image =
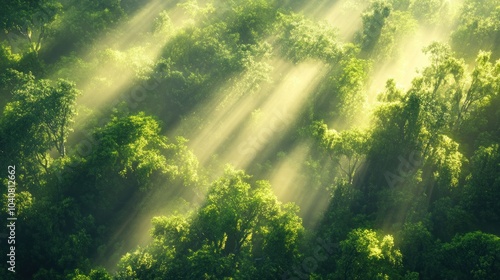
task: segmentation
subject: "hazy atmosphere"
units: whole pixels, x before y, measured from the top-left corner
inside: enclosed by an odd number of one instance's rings
[[[0,252],[2,259],[0,279],[95,280],[150,279],[379,279],[500,279],[500,0],[112,0],[0,0],[0,163],[1,209]]]

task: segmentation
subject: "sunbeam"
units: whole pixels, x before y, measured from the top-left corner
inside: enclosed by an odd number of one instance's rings
[[[0,279],[372,279],[374,275],[383,279],[500,279],[498,259],[500,252],[500,190],[499,186],[500,136],[498,121],[500,102],[500,0],[214,0],[5,0],[0,3],[0,154],[4,172],[0,177],[1,217],[6,223],[0,253],[7,257]]]
[[[300,215],[304,220],[308,228],[314,228],[317,223],[328,206],[330,201],[330,197],[325,189],[312,186],[312,182],[306,177],[307,171],[304,164],[307,160],[310,153],[310,149],[307,143],[302,143],[295,146],[279,161],[270,174],[270,181],[274,192],[281,201],[286,202],[295,202],[300,208]],[[333,166],[326,164],[323,168],[324,173],[332,172]]]
[[[205,126],[200,130],[196,130],[187,136],[190,140],[189,145],[195,152],[202,166],[207,163],[212,155],[217,154],[222,161],[231,163],[239,168],[246,168],[259,153],[263,152],[270,142],[276,143],[283,137],[288,128],[292,126],[298,114],[326,70],[324,64],[313,62],[308,62],[297,65],[281,62],[272,62],[275,67],[274,72],[282,76],[278,84],[264,87],[261,92],[240,96],[236,93],[225,93],[223,97],[216,98],[212,101],[207,103],[206,107],[197,111],[193,120],[197,119],[210,120],[210,124]],[[223,107],[218,106],[227,96],[231,96],[225,103]]]

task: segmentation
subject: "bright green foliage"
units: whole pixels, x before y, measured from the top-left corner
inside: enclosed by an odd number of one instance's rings
[[[213,4],[214,3],[208,3],[204,6],[203,7],[199,5],[197,0],[186,0],[188,1],[183,1],[183,3],[179,3],[178,6],[183,8],[192,18],[201,17],[205,20],[207,20],[209,15],[213,14],[215,10]]]
[[[414,1],[415,0],[392,0],[390,1],[389,1],[392,5],[395,11],[396,10],[400,10],[404,11],[408,10],[410,6]]]
[[[196,187],[198,180],[198,164],[197,160],[185,145],[186,140],[180,137],[173,143],[167,142],[167,138],[161,135],[159,123],[153,118],[141,113],[135,115],[120,117],[115,117],[105,126],[94,133],[95,141],[99,144],[87,160],[85,166],[89,167],[85,176],[90,176],[99,182],[95,186],[104,198],[98,198],[102,201],[114,201],[123,194],[119,194],[128,188],[146,190],[158,184],[164,184],[163,180],[168,179],[173,181],[177,180],[181,185]],[[109,185],[116,185],[121,187],[109,189]]]
[[[443,135],[439,137],[438,142],[435,147],[431,152],[430,161],[437,169],[434,173],[434,178],[438,184],[451,188],[457,186],[459,181],[462,163],[464,161],[463,156],[458,150],[458,144],[448,137]]]
[[[17,212],[16,213],[21,216],[26,212],[30,210],[30,209],[33,205],[33,197],[30,192],[25,191],[23,191],[16,194],[16,208]],[[2,198],[4,203],[3,202],[2,210],[3,214],[8,212],[8,197],[5,193]]]
[[[394,79],[390,79],[386,81],[385,89],[386,90],[377,97],[379,101],[386,102],[396,102],[401,100],[403,96],[403,94],[402,90],[397,88]]]
[[[119,265],[118,265],[120,270],[117,275],[116,279],[154,279],[155,274],[161,275],[162,271],[156,268],[157,272],[153,270],[153,263],[156,263],[156,260],[162,258],[155,258],[154,260],[152,254],[138,250],[132,254],[128,253],[124,256],[122,258]],[[168,255],[168,251],[163,253]]]
[[[287,279],[498,279],[500,204],[499,181],[500,103],[499,4],[497,0],[380,0],[312,1],[238,0],[220,1],[68,0],[0,1],[0,97],[0,162],[16,166],[16,274],[1,270],[0,279]],[[313,63],[322,67],[301,104],[293,102],[303,97],[279,90],[299,63]],[[210,185],[207,178],[219,177],[226,160],[240,162],[242,156],[233,146],[266,135],[264,151],[245,161],[245,171],[229,169]],[[195,150],[204,153],[204,136],[196,134],[210,124],[225,132],[207,136],[220,147],[200,164],[183,136],[189,133]],[[430,57],[427,66],[409,55],[421,40],[436,40],[422,51]],[[7,220],[6,174],[0,176],[2,195],[0,219]],[[389,77],[405,73],[404,80],[388,79],[377,103],[374,98],[382,77]],[[282,105],[293,103],[293,115],[287,115],[285,126],[270,118],[289,110]],[[308,231],[304,230],[297,205],[280,203],[272,190],[284,199],[298,202]],[[214,113],[231,123],[231,132],[220,126]],[[81,114],[77,125],[72,124],[78,107]],[[254,125],[258,114],[265,116],[261,125]],[[11,248],[0,245],[0,253],[5,256]],[[256,135],[246,135],[250,124]],[[152,228],[145,224],[153,215]],[[374,111],[372,122],[364,123]],[[266,178],[276,182],[272,189]],[[146,242],[148,229],[153,237]],[[116,269],[112,267],[123,256]]]
[[[456,121],[455,128],[459,128],[463,120],[468,118],[471,112],[492,96],[500,91],[500,62],[498,61],[494,64],[490,62],[490,53],[480,52],[476,59],[476,65],[471,75],[469,88],[462,90],[465,92],[459,92],[456,97],[458,102],[457,106]]]
[[[95,244],[102,244],[100,238],[106,237],[103,233],[110,219],[123,219],[122,209],[127,198],[137,193],[139,189],[147,189],[160,183],[176,184],[177,179],[183,184],[195,186],[198,179],[197,168],[197,161],[184,145],[185,140],[179,138],[177,142],[170,144],[165,137],[160,135],[159,124],[152,118],[141,113],[136,115],[114,118],[106,125],[94,133],[95,143],[91,154],[84,159],[73,156],[69,159],[56,161],[57,165],[50,169],[63,172],[61,178],[50,178],[42,192],[45,196],[32,199],[23,192],[18,193],[18,210],[25,220],[36,220],[40,222],[26,224],[27,231],[19,234],[19,238],[25,238],[31,232],[37,232],[23,246],[33,249],[28,261],[22,255],[20,261],[24,261],[29,268],[22,275],[30,275],[35,273],[41,277],[47,273],[43,268],[44,261],[56,263],[51,278],[69,273],[72,269],[79,268],[83,271],[89,272],[89,256],[95,253]],[[91,273],[86,275],[92,279],[106,275],[99,271]],[[50,209],[50,216],[39,209]],[[85,277],[80,274],[74,277]],[[53,246],[49,244],[59,244],[59,246]],[[26,204],[31,200],[30,205]]]
[[[140,183],[147,183],[146,179],[155,171],[166,172],[167,170],[166,158],[161,155],[161,150],[167,148],[166,137],[159,135],[160,129],[158,124],[152,117],[146,117],[143,113],[123,118],[115,118],[103,128],[96,131],[95,136],[96,140],[99,144],[98,148],[90,160],[96,166],[106,166],[112,170],[116,170],[121,176],[125,177],[135,173]]]
[[[336,34],[333,28],[327,25],[314,23],[303,16],[296,14],[286,15],[288,14],[280,14],[278,18],[278,24],[276,28],[278,29],[278,42],[281,47],[281,51],[284,56],[295,62],[303,61],[308,58],[315,58],[329,61],[336,60],[340,53],[340,49],[336,41]]]
[[[431,63],[429,67],[425,68],[423,75],[424,80],[423,82],[429,87],[431,95],[436,95],[441,88],[451,84],[452,86],[454,81],[458,85],[464,74],[465,68],[463,61],[455,58],[449,46],[444,44],[434,43],[424,49],[424,52],[430,56]]]
[[[387,18],[380,32],[380,35],[376,44],[373,49],[373,55],[378,63],[385,63],[401,56],[405,52],[401,48],[402,43],[410,39],[415,32],[418,26],[418,24],[409,12],[397,11],[393,11]]]
[[[4,112],[3,121],[7,127],[15,125],[23,128],[34,138],[38,138],[39,142],[46,138],[46,142],[38,145],[41,154],[52,147],[56,149],[63,158],[66,154],[65,145],[75,112],[75,104],[76,98],[79,92],[75,89],[73,84],[65,80],[61,80],[53,87],[48,80],[44,80],[36,81],[33,76],[27,75],[25,83],[13,92],[14,96],[13,101],[7,105]]]
[[[250,177],[242,172],[228,168],[224,176],[212,184],[205,202],[195,215],[186,220],[182,217],[176,216],[170,218],[158,217],[153,220],[154,227],[152,232],[155,239],[153,246],[126,256],[121,261],[118,279],[134,279],[148,277],[195,279],[218,279],[226,277],[237,279],[247,278],[272,279],[280,276],[291,264],[298,255],[298,245],[302,232],[301,220],[296,215],[297,208],[292,205],[281,205],[272,194],[269,183],[262,181],[250,182]]]
[[[464,62],[454,57],[453,53],[448,46],[435,43],[429,46],[426,50],[430,55],[431,61],[431,65],[423,70],[422,76],[414,79],[412,86],[408,93],[417,95],[425,109],[426,113],[421,115],[421,119],[425,124],[427,133],[441,131],[458,130],[462,129],[462,122],[470,116],[470,112],[475,110],[495,95],[499,88],[499,69],[497,65],[490,62],[488,53],[479,53],[476,66],[470,75],[466,74]],[[430,136],[429,140],[435,141],[436,137]]]
[[[187,30],[176,36],[173,42],[165,50],[169,57],[174,61],[180,63],[179,67],[184,71],[191,71],[200,73],[205,73],[214,68],[222,72],[230,70],[233,65],[236,53],[236,36],[222,37],[228,33],[228,27],[226,23],[221,22],[201,28],[192,28]]]
[[[326,77],[324,83],[318,88],[317,99],[312,109],[314,112],[314,117],[318,119],[332,119],[343,123],[346,128],[353,123],[356,117],[361,111],[364,100],[365,102],[364,91],[364,86],[367,79],[369,68],[369,64],[366,60],[360,59],[356,57],[358,51],[350,46],[345,46],[342,50],[342,58],[338,63],[332,62],[330,71]]]
[[[462,56],[472,61],[479,51],[492,51],[494,60],[500,58],[500,35],[500,7],[498,1],[494,0],[487,0],[483,1],[475,0],[466,0],[462,8],[458,27],[451,36],[453,48]]]
[[[363,31],[359,35],[358,41],[360,42],[362,53],[368,54],[372,52],[380,37],[385,24],[386,24],[386,19],[390,16],[392,9],[391,5],[384,1],[374,1],[370,7],[367,12],[362,15],[363,25]]]
[[[167,168],[167,172],[172,180],[173,179],[178,180],[185,186],[197,187],[199,183],[201,183],[202,176],[199,173],[199,165],[198,160],[192,151],[188,147],[186,144],[188,140],[182,137],[177,137],[175,142],[169,145],[166,154],[168,167]]]
[[[356,229],[349,233],[347,239],[340,243],[342,253],[340,258],[337,263],[338,268],[333,277],[335,279],[391,279],[398,275],[402,260],[402,256],[399,250],[394,247],[394,240],[392,236],[388,235],[381,237],[373,230],[365,229]]]
[[[6,157],[16,158],[25,163],[20,166],[23,175],[29,177],[33,176],[37,180],[41,179],[39,175],[47,172],[52,159],[48,152],[54,148],[61,157],[66,156],[66,141],[71,130],[75,109],[76,98],[79,92],[72,83],[61,79],[55,84],[47,80],[37,80],[31,75],[16,73],[19,84],[14,90],[12,101],[7,104],[0,120],[0,128],[3,135],[10,135],[4,141]]]
[[[500,136],[500,131],[497,124],[500,105],[500,97],[498,89],[500,78],[499,72],[500,68],[500,64],[497,62],[492,76],[490,76],[494,82],[495,86],[492,91],[476,102],[472,107],[467,114],[467,118],[464,118],[457,124],[460,132],[457,136],[461,141],[462,147],[465,147],[470,157],[481,145],[486,147],[498,143]]]
[[[339,104],[331,109],[338,112],[337,115],[340,119],[343,119],[348,122],[354,118],[360,111],[364,101],[363,92],[364,83],[366,80],[368,69],[368,65],[366,61],[359,59],[352,58],[347,60],[343,60],[341,63],[341,70],[340,74],[332,76],[332,81],[335,86],[328,90],[330,90],[337,95],[331,98]]]
[[[405,96],[400,90],[395,88],[394,82],[388,81],[385,92],[380,99],[390,102],[379,109],[376,113],[378,119],[376,133],[388,133],[385,137],[394,141],[402,140],[401,144],[418,151],[422,151],[426,157],[431,154],[432,145],[439,145],[439,133],[448,133],[454,129],[458,130],[463,119],[469,116],[469,110],[474,110],[485,98],[494,94],[497,86],[497,76],[495,68],[488,60],[488,54],[479,54],[478,64],[470,77],[465,74],[465,66],[463,61],[456,59],[450,49],[445,45],[434,43],[425,50],[430,53],[431,65],[423,70],[422,76],[414,79],[411,87]],[[374,138],[379,140],[381,136]],[[400,154],[405,152],[399,151]]]
[[[167,90],[157,90],[155,97],[162,103],[167,99],[170,105],[168,114],[186,112],[193,106],[209,97],[214,86],[219,85],[221,77],[244,69],[245,62],[252,53],[251,48],[236,44],[240,38],[237,34],[231,33],[226,22],[218,22],[211,25],[200,27],[193,26],[182,30],[164,49],[164,58],[156,63],[155,74],[161,84],[166,86]],[[167,110],[163,106],[159,109],[162,113]],[[159,102],[150,106],[157,106]]]
[[[1,1],[0,5],[2,8],[0,14],[0,26],[6,33],[10,33],[11,39],[16,36],[20,36],[27,41],[29,50],[36,53],[42,48],[42,42],[47,36],[50,31],[49,26],[55,19],[62,7],[60,2],[52,0],[38,0],[36,1]]]
[[[427,141],[428,136],[422,133],[423,125],[422,121],[423,101],[423,97],[413,93],[409,93],[402,98],[402,101],[390,103],[379,108],[375,113],[375,128],[372,134],[372,144],[368,158],[381,160],[377,164],[381,164],[374,168],[381,170],[374,173],[382,172],[379,176],[384,172],[389,171],[397,170],[397,166],[400,161],[398,157],[408,159],[412,151],[417,157]]]
[[[3,81],[5,73],[7,69],[15,67],[16,63],[18,62],[20,57],[12,52],[12,51],[11,47],[4,43],[0,44],[0,73],[2,73],[0,82],[1,81],[0,85],[3,86],[4,81]]]
[[[92,269],[88,275],[83,274],[81,271],[77,270],[75,271],[74,275],[67,279],[76,280],[111,280],[112,278],[110,274],[104,269],[102,268],[98,268],[100,269]]]
[[[340,132],[340,133],[334,130],[328,130],[328,127],[323,122],[317,122],[312,127],[314,136],[318,139],[333,161],[335,161],[342,173],[342,176],[346,179],[348,183],[352,184],[356,172],[363,162],[366,154],[369,149],[369,135],[365,132],[353,129],[354,130],[347,130]]]
[[[464,62],[454,57],[454,54],[447,45],[433,43],[424,50],[430,54],[431,61],[431,65],[424,70],[421,78],[415,78],[409,93],[415,92],[422,96],[424,101],[423,105],[429,107],[428,112],[424,117],[423,121],[427,122],[427,130],[432,129],[435,131],[442,130],[447,131],[451,129],[459,130],[462,122],[469,117],[471,111],[475,109],[498,92],[499,86],[499,72],[497,64],[493,65],[489,60],[489,53],[479,53],[477,58],[476,65],[470,76],[466,74]]]
[[[162,11],[157,18],[155,18],[153,26],[153,32],[157,38],[165,37],[169,35],[173,28],[171,19],[166,11]]]

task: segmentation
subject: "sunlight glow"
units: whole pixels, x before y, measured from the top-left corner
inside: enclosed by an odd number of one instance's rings
[[[289,129],[294,125],[308,101],[308,99],[324,76],[328,67],[320,62],[313,61],[305,62],[296,65],[276,59],[268,63],[273,66],[273,74],[275,82],[271,84],[264,83],[257,92],[251,92],[254,85],[243,83],[247,78],[245,73],[235,79],[240,81],[231,80],[221,88],[213,99],[198,108],[175,129],[173,135],[180,134],[191,140],[187,144],[192,149],[199,160],[201,166],[206,167],[212,163],[214,155],[220,163],[230,163],[238,169],[245,169],[256,164],[260,159],[271,155],[277,145],[281,144]],[[286,202],[293,201],[297,203],[301,210],[300,215],[312,225],[317,222],[321,214],[327,206],[329,198],[324,189],[308,190],[307,186],[310,182],[304,176],[303,163],[309,152],[307,144],[299,144],[290,151],[286,158],[282,159],[275,171],[263,179],[270,179],[274,191],[280,201]],[[223,174],[223,169],[212,171],[217,174],[210,174],[215,177]],[[203,120],[203,127],[193,127],[199,120]],[[244,84],[243,88],[234,85]]]
[[[318,11],[320,18],[326,21],[339,30],[340,39],[345,42],[352,41],[356,32],[362,29],[362,20],[361,15],[363,10],[369,5],[368,1],[364,2],[360,5],[352,6],[348,5],[348,1],[339,1],[334,4],[330,8]]]
[[[324,189],[312,187],[311,182],[307,179],[305,175],[308,171],[304,170],[305,164],[310,153],[309,148],[310,143],[303,143],[296,146],[282,158],[278,165],[274,168],[270,176],[270,182],[276,195],[282,203],[291,202],[296,203],[300,208],[300,215],[310,228],[315,226],[328,206],[330,197]],[[323,172],[332,172],[333,168],[330,164],[326,164],[323,168]]]
[[[188,25],[197,24],[196,20],[189,19],[185,10],[177,5],[177,1],[169,1],[153,0],[148,3],[129,20],[110,34],[105,34],[92,45],[83,56],[85,62],[92,63],[97,60],[97,63],[102,63],[95,71],[87,74],[85,79],[76,85],[83,93],[77,104],[98,110],[105,106],[116,105],[121,101],[127,101],[123,94],[134,95],[133,85],[140,81],[139,76],[146,77],[151,74],[153,64],[159,57],[165,45]],[[153,24],[163,10],[167,12],[172,25],[167,34],[153,34]],[[77,117],[77,123],[85,123],[86,117]],[[71,65],[70,67],[77,68],[81,65]],[[106,60],[106,65],[101,62]]]
[[[271,142],[276,143],[283,137],[287,129],[292,125],[309,96],[327,69],[323,64],[315,62],[307,62],[296,65],[274,62],[275,72],[282,73],[282,79],[274,86],[263,88],[259,93],[243,95],[240,99],[236,93],[230,94],[231,98],[225,101],[224,107],[217,106],[223,99],[219,98],[207,104],[204,109],[199,110],[203,115],[195,117],[213,121],[209,124],[187,136],[190,140],[188,144],[195,152],[202,166],[208,163],[212,155],[219,154],[221,161],[231,163],[238,168],[246,168],[258,154],[263,152]]]
[[[405,93],[410,88],[412,80],[417,76],[419,72],[429,65],[429,58],[422,50],[433,42],[445,42],[449,33],[448,28],[425,28],[420,26],[413,36],[405,41],[399,47],[400,51],[400,55],[381,64],[374,65],[370,76],[370,80],[366,87],[366,100],[364,114],[360,115],[356,123],[362,126],[370,122],[373,110],[378,103],[377,99],[377,95],[381,93],[385,90],[385,84],[388,79],[394,79],[398,88],[402,88]]]

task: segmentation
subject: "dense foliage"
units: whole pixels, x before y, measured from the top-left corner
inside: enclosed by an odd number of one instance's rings
[[[431,0],[321,1],[232,0],[228,1],[66,0],[0,1],[0,148],[2,205],[1,221],[16,216],[15,245],[2,235],[0,252],[3,257],[0,279],[447,279],[498,279],[500,272],[500,3],[495,0]],[[11,244],[15,246],[15,264],[8,263]],[[15,180],[15,208],[10,204]]]

